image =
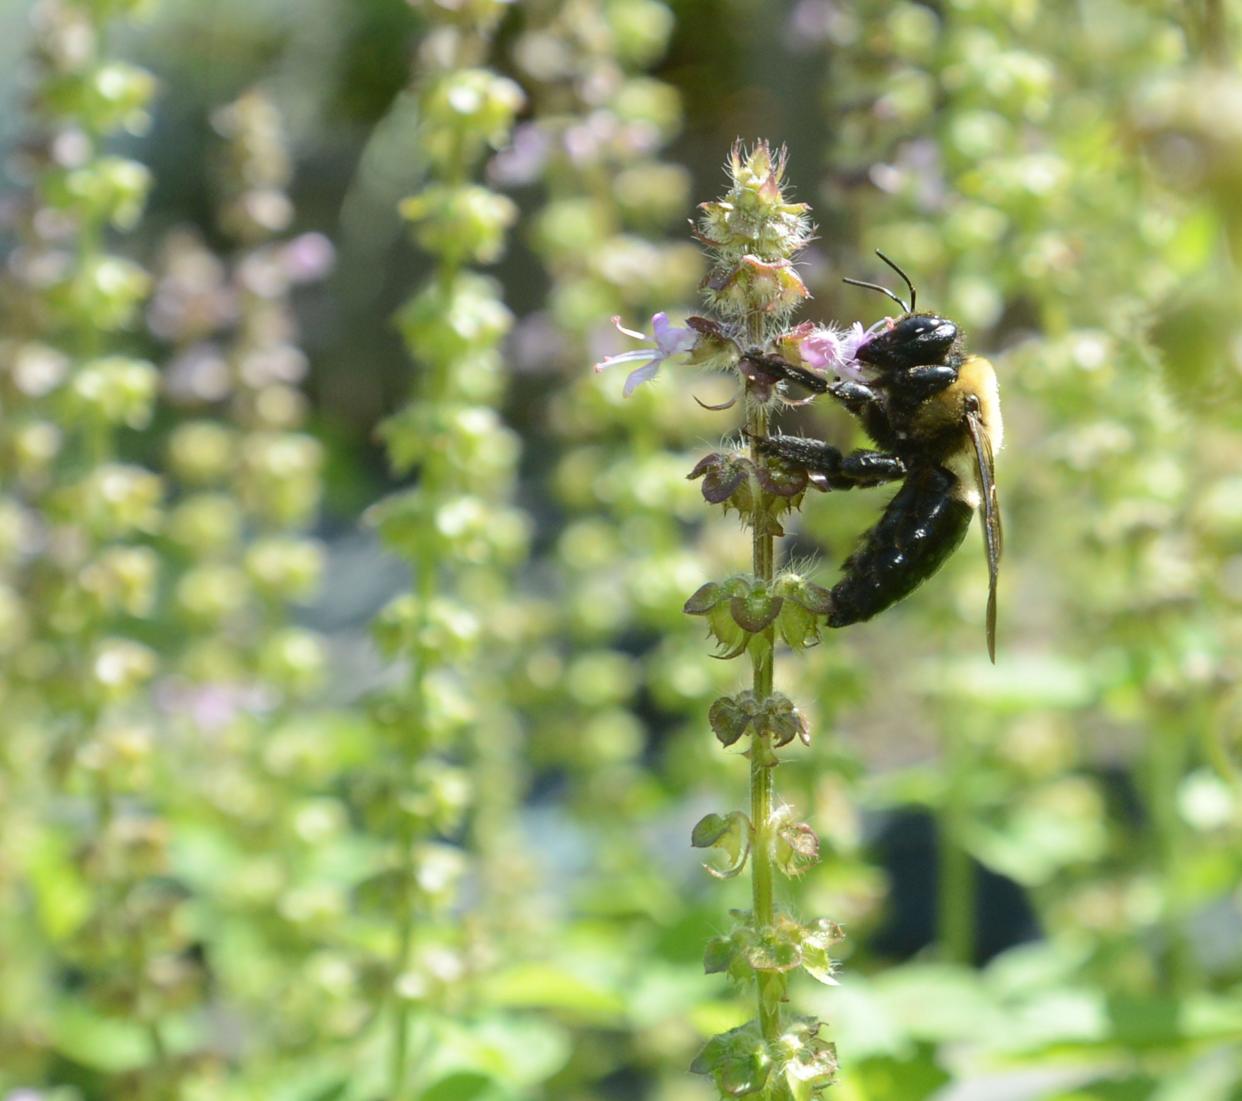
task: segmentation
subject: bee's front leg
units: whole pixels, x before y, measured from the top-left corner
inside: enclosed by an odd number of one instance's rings
[[[909,369],[900,376],[900,383],[893,386],[894,393],[899,394],[902,399],[913,404],[919,404],[953,384],[959,376],[959,368],[948,365],[928,365]]]
[[[882,407],[882,400],[879,394],[868,385],[858,382],[844,380],[833,383],[828,389],[828,393],[851,413],[856,416],[863,416],[866,412]]]
[[[757,368],[776,381],[793,383],[817,394],[825,393],[829,387],[827,379],[804,367],[790,363],[778,357],[767,355],[758,351],[746,352],[743,358],[752,368]]]
[[[796,436],[776,435],[758,441],[759,450],[806,470],[813,484],[822,489],[845,489],[874,486],[900,479],[906,475],[906,466],[898,456],[884,452],[860,449],[847,454],[825,442]]]
[[[870,437],[883,448],[892,449],[898,447],[899,439],[894,430],[889,416],[887,403],[881,392],[864,383],[842,380],[830,385],[828,393],[860,422]]]

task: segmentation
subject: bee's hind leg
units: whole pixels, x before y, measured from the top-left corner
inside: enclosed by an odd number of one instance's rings
[[[826,442],[796,436],[776,435],[758,441],[759,450],[806,470],[813,484],[822,489],[845,489],[874,486],[901,479],[906,473],[905,464],[896,456],[885,452],[861,449],[845,454]]]

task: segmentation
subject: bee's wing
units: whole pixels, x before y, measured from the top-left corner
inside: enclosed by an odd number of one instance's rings
[[[995,476],[994,457],[988,433],[977,410],[969,410],[966,416],[966,422],[974,445],[981,502],[980,510],[989,575],[989,591],[986,624],[988,652],[993,664],[995,660],[996,609],[997,580],[1003,540]]]

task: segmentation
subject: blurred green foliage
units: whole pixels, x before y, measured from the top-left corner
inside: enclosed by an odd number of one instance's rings
[[[1007,533],[998,666],[988,666],[981,635],[985,571],[972,539],[937,579],[885,616],[776,663],[813,729],[777,780],[822,837],[821,863],[788,889],[788,906],[846,926],[841,986],[799,994],[799,1007],[831,1022],[845,1101],[1235,1101],[1242,1096],[1242,312],[1242,8],[1234,0],[705,3],[635,0],[403,3],[398,0],[43,0],[0,6],[5,175],[0,333],[0,1096],[6,1100],[390,1101],[394,1000],[408,1005],[409,1096],[442,1101],[691,1101],[711,1094],[686,1068],[706,1038],[743,1023],[748,1008],[701,957],[744,886],[709,882],[689,847],[690,825],[712,806],[737,806],[745,765],[720,752],[705,717],[711,700],[742,687],[679,608],[701,582],[744,568],[736,526],[709,522],[687,473],[721,433],[722,381],[677,368],[623,400],[620,379],[587,368],[618,345],[607,319],[691,310],[703,267],[683,221],[720,190],[719,164],[736,136],[789,145],[789,177],[820,226],[802,269],[818,321],[875,321],[882,303],[839,277],[877,278],[876,246],[914,274],[921,304],[957,319],[998,368],[1009,432],[998,468]],[[440,437],[453,475],[437,483],[462,545],[438,550],[431,701],[453,732],[425,753],[405,671],[424,524],[400,505]],[[810,500],[792,549],[825,583],[883,498],[866,492]],[[470,180],[447,181],[439,107],[478,126]],[[472,409],[445,420],[420,400],[438,363]],[[819,403],[781,422],[846,444],[851,423]],[[409,968],[394,964],[410,882],[418,884]],[[483,93],[484,69],[521,90],[522,108]],[[435,271],[469,261],[491,271],[438,284]],[[427,92],[433,72],[462,85],[442,102]],[[360,518],[378,507],[395,557]]]

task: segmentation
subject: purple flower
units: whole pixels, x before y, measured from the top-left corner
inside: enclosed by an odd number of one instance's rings
[[[622,394],[628,398],[639,384],[655,377],[661,364],[667,359],[690,350],[699,336],[693,329],[673,327],[669,324],[667,314],[661,311],[653,316],[652,324],[656,348],[647,347],[606,357],[593,368],[598,372],[617,363],[641,363],[627,377]],[[612,322],[620,332],[637,340],[648,340],[645,334],[624,328],[620,322],[620,317],[613,317]]]
[[[831,371],[841,377],[859,381],[863,380],[863,367],[856,359],[858,351],[873,335],[891,324],[891,319],[885,318],[864,331],[862,323],[856,322],[846,330],[840,330],[833,327],[814,328],[799,344],[799,352],[804,362],[812,368]]]

